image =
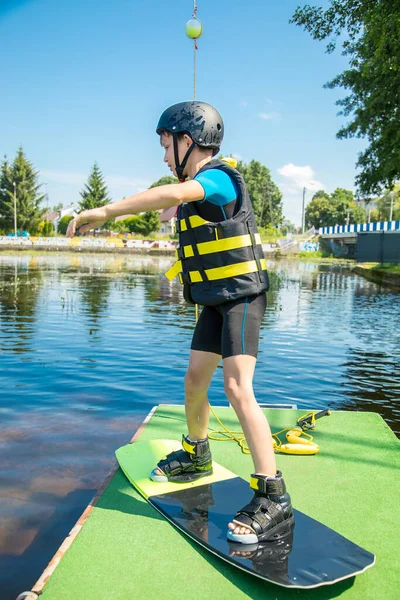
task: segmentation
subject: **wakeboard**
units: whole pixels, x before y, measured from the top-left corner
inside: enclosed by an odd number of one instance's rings
[[[150,480],[149,474],[157,463],[169,453],[183,448],[179,442],[168,440],[153,440],[148,442],[137,442],[123,446],[116,451],[116,456],[121,468],[130,482],[152,506],[183,533],[215,555],[234,566],[273,584],[289,588],[314,588],[335,583],[362,573],[376,562],[374,555],[321,523],[299,511],[294,510],[295,524],[290,533],[284,538],[251,545],[229,542],[226,537],[228,523],[239,509],[247,504],[253,496],[249,483],[213,461],[213,474],[191,483],[157,483]]]

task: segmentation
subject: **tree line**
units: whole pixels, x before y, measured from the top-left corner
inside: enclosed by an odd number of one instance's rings
[[[337,188],[331,195],[323,190],[317,191],[307,206],[305,212],[305,222],[307,227],[313,226],[317,229],[324,226],[344,225],[354,223],[358,223],[388,221],[391,217],[393,220],[400,219],[400,184],[396,184],[393,191],[386,190],[381,197],[374,199],[368,198],[362,202],[366,207],[358,205],[355,201],[355,197],[353,192],[342,188]]]
[[[14,223],[14,201],[16,200],[18,230],[27,230],[30,234],[43,235],[51,235],[53,228],[51,222],[46,222],[45,217],[50,208],[44,205],[47,199],[41,190],[42,186],[39,182],[39,173],[26,157],[21,147],[11,165],[5,157],[0,169],[0,234],[5,234],[13,231]],[[277,185],[272,181],[270,170],[258,161],[252,160],[248,165],[241,160],[236,167],[242,174],[248,187],[258,225],[265,230],[281,227],[281,231],[287,231],[295,227],[291,224],[284,221],[282,209],[282,195]],[[103,206],[112,201],[103,176],[98,165],[94,163],[88,179],[80,193],[80,201],[78,201],[77,212]],[[113,219],[104,225],[104,230],[125,233],[129,232],[146,236],[160,228],[160,216],[158,211],[150,211],[117,221]],[[178,183],[177,179],[171,176],[165,176],[153,183],[150,187]],[[58,233],[65,234],[68,224],[73,216],[63,216],[58,223]],[[59,210],[63,206],[55,205],[53,211]]]
[[[42,191],[38,172],[26,157],[21,147],[13,162],[9,163],[5,156],[0,168],[0,234],[6,234],[14,230],[14,204],[16,200],[17,216],[17,226],[19,230],[26,230],[32,235],[52,235],[54,230],[51,222],[47,222],[45,215],[51,208],[46,206],[47,196]],[[356,204],[354,192],[338,187],[331,195],[323,190],[316,192],[305,210],[305,222],[308,228],[371,221],[388,220],[391,214],[393,219],[400,219],[400,183],[395,185],[393,191],[385,190],[382,196],[374,200],[367,199],[365,209]],[[270,170],[258,161],[253,160],[249,163],[238,161],[237,169],[241,173],[248,188],[258,226],[263,234],[282,235],[295,230],[294,225],[283,218],[282,195],[278,187],[272,180]],[[80,193],[80,200],[77,204],[77,212],[103,206],[112,201],[102,173],[98,165],[94,163],[88,179]],[[160,214],[155,210],[117,221],[113,219],[104,225],[104,230],[122,233],[133,233],[146,236],[160,228]],[[177,179],[171,176],[164,176],[149,187],[177,183]],[[58,223],[58,233],[64,234],[72,216],[63,216]],[[56,205],[52,210],[59,210],[62,205]],[[370,201],[371,208],[367,208]]]

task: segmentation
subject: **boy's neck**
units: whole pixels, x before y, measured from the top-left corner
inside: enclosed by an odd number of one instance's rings
[[[188,178],[193,179],[200,169],[203,167],[213,159],[210,156],[200,160],[195,160],[194,164],[192,165],[188,165]]]

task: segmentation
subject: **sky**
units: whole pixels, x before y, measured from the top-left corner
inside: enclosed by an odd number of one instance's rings
[[[115,0],[111,3],[97,0],[71,0],[64,2],[49,0],[0,0],[0,43],[1,69],[0,104],[0,157],[6,156],[12,162],[20,145],[36,169],[51,207],[61,203],[65,206],[80,200],[80,193],[96,160],[103,175],[113,201],[135,194],[171,172],[163,162],[163,152],[155,131],[159,116],[168,105],[193,99],[193,43],[185,34],[185,24],[193,15],[193,0]],[[324,89],[323,85],[347,67],[347,61],[338,51],[328,56],[325,42],[314,41],[309,34],[289,21],[297,6],[306,4],[305,0],[250,0],[243,2],[228,0],[197,0],[198,16],[203,25],[203,35],[198,41],[197,60],[197,99],[214,104],[224,119],[225,135],[221,151],[248,162],[258,160],[270,169],[272,179],[283,193],[283,215],[297,225],[301,224],[302,195],[304,186],[308,203],[317,189],[324,189],[330,193],[337,187],[354,190],[357,155],[367,144],[362,140],[336,140],[336,133],[345,122],[334,102],[345,95],[345,91]],[[316,4],[327,6],[327,0],[316,0]]]

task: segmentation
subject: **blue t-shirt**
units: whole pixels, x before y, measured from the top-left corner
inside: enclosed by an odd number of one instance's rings
[[[238,196],[236,185],[227,173],[219,169],[210,169],[195,176],[194,179],[200,183],[204,189],[205,195],[203,200],[197,202],[198,212],[204,219],[216,222],[231,218],[236,211],[237,198]]]

